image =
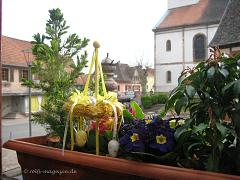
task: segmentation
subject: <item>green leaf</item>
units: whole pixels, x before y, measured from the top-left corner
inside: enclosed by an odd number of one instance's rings
[[[208,78],[212,78],[214,76],[215,72],[215,67],[212,66],[212,67],[207,70],[207,76]]]
[[[186,74],[181,75],[178,79],[178,84],[181,84],[184,80],[188,78],[188,75]]]
[[[187,119],[185,122],[185,124],[177,128],[174,134],[175,139],[178,140],[181,135],[185,132],[188,131],[189,127],[190,123],[191,125],[192,119]]]
[[[226,69],[220,69],[219,71],[226,79],[229,74],[228,70]]]
[[[139,119],[144,119],[145,116],[142,110],[139,106],[135,101],[131,101],[130,106],[133,108],[136,113],[135,117]]]
[[[221,118],[223,109],[223,107],[216,104],[215,103],[212,107],[215,114],[217,118]]]
[[[178,116],[180,113],[182,108],[187,104],[187,100],[186,97],[182,97],[181,99],[177,100],[176,104],[175,105],[175,110]]]
[[[178,140],[178,139],[183,133],[187,131],[187,128],[185,126],[181,126],[177,128],[174,134],[175,139]]]
[[[164,118],[166,116],[167,112],[166,111],[162,111],[162,113],[161,111],[158,117],[160,118]]]
[[[197,133],[197,132],[205,130],[208,126],[208,124],[200,123],[199,125],[194,127],[193,129],[193,133]]]
[[[239,112],[235,112],[233,113],[231,119],[232,117],[233,122],[236,132],[238,138],[240,139],[240,113]]]
[[[113,132],[109,130],[107,130],[104,132],[104,136],[109,140],[111,140],[113,135]]]
[[[187,85],[186,87],[186,91],[189,97],[194,97],[194,96],[196,93],[196,91],[194,87],[190,85]]]
[[[205,62],[199,62],[201,63],[197,64],[196,69],[200,69],[204,68],[205,64]]]
[[[224,144],[220,141],[220,143],[219,141],[217,145],[219,150],[221,153],[224,147]]]
[[[223,90],[222,88],[222,93],[225,94],[225,92],[235,84],[235,81],[233,81],[224,86]]]
[[[236,80],[238,81],[235,81],[233,89],[233,92],[235,96],[239,96],[240,92],[240,80]]]
[[[193,148],[202,144],[203,143],[198,142],[196,143],[191,144],[188,148],[187,151],[188,155],[189,153],[192,149]]]
[[[226,134],[227,134],[228,128],[221,124],[222,123],[217,122],[216,125],[217,129],[220,131],[222,138],[225,138]]]
[[[175,93],[171,95],[167,102],[165,106],[165,111],[167,111],[172,108],[174,107],[176,101],[182,97],[183,96],[183,92],[180,90],[175,92],[173,92]]]
[[[123,117],[129,119],[130,120],[134,120],[135,118],[128,110],[124,109],[123,112]]]

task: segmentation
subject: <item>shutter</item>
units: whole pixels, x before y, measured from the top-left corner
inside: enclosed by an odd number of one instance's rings
[[[21,82],[22,76],[22,69],[19,69],[19,82]]]
[[[12,67],[10,70],[10,82],[14,82],[14,69]]]

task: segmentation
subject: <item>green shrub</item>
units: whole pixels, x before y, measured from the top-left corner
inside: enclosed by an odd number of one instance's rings
[[[153,105],[158,104],[158,94],[153,94],[151,97],[150,95],[152,103]]]
[[[157,97],[159,105],[160,104],[165,104],[166,103],[168,99],[168,95],[165,93],[159,93]]]
[[[141,96],[141,101],[142,105],[144,108],[145,109],[152,107],[153,104],[152,103],[151,96],[143,96],[142,98]]]

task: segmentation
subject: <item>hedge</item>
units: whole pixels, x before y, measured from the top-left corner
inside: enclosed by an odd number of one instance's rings
[[[141,101],[142,105],[144,108],[145,109],[152,107],[153,104],[152,103],[151,97],[149,96],[143,96],[142,98],[141,96]]]
[[[158,104],[165,104],[168,99],[168,95],[165,93],[156,93],[150,96],[142,96],[141,99],[142,107],[143,105],[144,109],[151,108],[153,105]]]

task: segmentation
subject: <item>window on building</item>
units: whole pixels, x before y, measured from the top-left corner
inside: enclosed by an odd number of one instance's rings
[[[117,88],[119,92],[120,90],[120,86],[118,84]]]
[[[166,74],[166,78],[167,76],[166,81],[167,83],[171,83],[171,71],[167,71]]]
[[[22,74],[21,78],[24,79],[28,79],[28,70],[22,70]]]
[[[201,61],[206,59],[206,54],[207,50],[206,43],[206,36],[203,34],[198,34],[194,36],[193,41],[193,57],[194,61]]]
[[[9,69],[7,68],[2,68],[2,81],[9,81]]]
[[[171,51],[171,42],[172,41],[168,40],[166,42],[166,51]]]
[[[140,85],[134,85],[133,87],[133,91],[140,91]]]

